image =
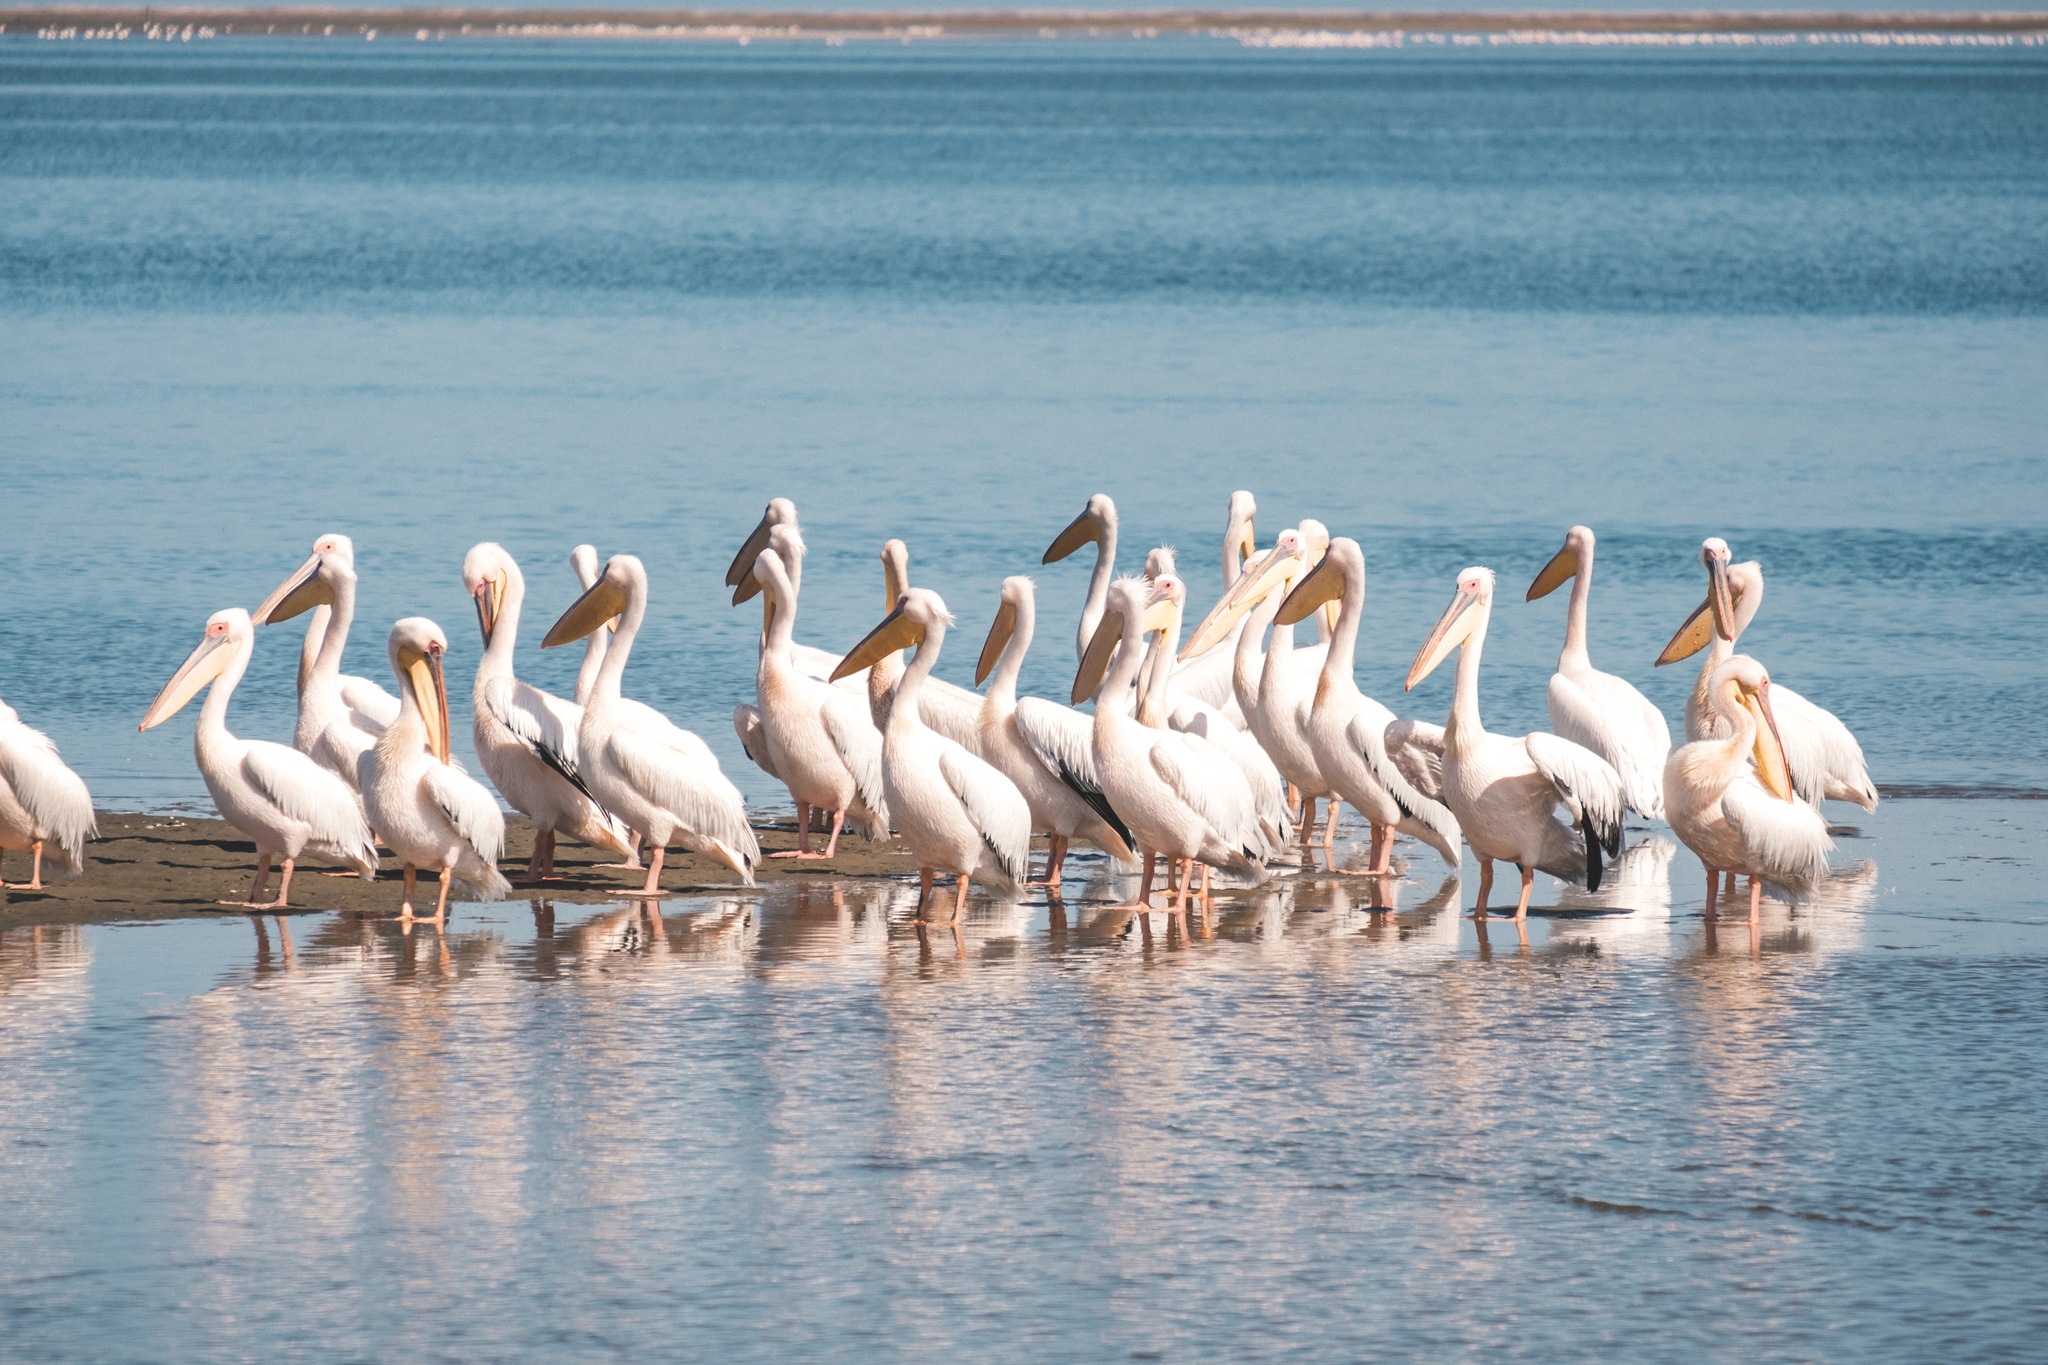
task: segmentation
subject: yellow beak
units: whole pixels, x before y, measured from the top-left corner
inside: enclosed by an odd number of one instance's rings
[[[480,583],[475,594],[475,603],[483,641],[486,647],[490,644],[501,613],[508,580],[502,571]]]
[[[1686,659],[1707,647],[1717,633],[1732,641],[1734,637],[1734,614],[1733,599],[1727,583],[1725,567],[1717,558],[1708,563],[1709,587],[1707,596],[1682,624],[1655,661],[1656,667]]]
[[[920,644],[925,635],[923,626],[905,615],[900,604],[845,655],[830,677],[832,682],[870,668],[889,654]]]
[[[1789,802],[1795,799],[1789,768],[1782,741],[1769,700],[1769,684],[1766,680],[1755,693],[1745,689],[1741,693],[1742,702],[1758,723],[1753,755],[1760,782],[1774,795]]]
[[[542,641],[542,648],[556,647],[586,637],[622,613],[627,604],[626,589],[601,576],[598,581],[571,605],[550,629]]]
[[[986,681],[1015,632],[1018,616],[1014,604],[1006,601],[1000,607],[977,662],[974,681],[977,688]]]
[[[1408,674],[1404,690],[1409,690],[1426,677],[1468,637],[1476,619],[1469,613],[1478,600],[1476,594],[1460,591],[1438,623],[1416,658]]]
[[[319,577],[320,557],[316,554],[310,558],[263,601],[251,615],[252,622],[259,625],[275,623],[290,619],[320,605],[333,605],[334,595],[328,584]]]
[[[1221,642],[1240,619],[1253,610],[1274,591],[1291,587],[1302,570],[1302,561],[1296,552],[1276,547],[1251,565],[1237,583],[1200,623],[1179,656],[1184,661],[1207,652]]]
[[[1096,694],[1124,633],[1123,618],[1120,612],[1111,612],[1105,615],[1085,651],[1070,693],[1071,704],[1078,706]],[[1149,604],[1141,620],[1141,635],[1177,627],[1177,605],[1169,598]]]
[[[449,762],[449,719],[441,660],[438,653],[417,651],[407,646],[399,650],[398,666],[407,678],[420,707],[428,733],[429,748],[438,761]]]
[[[1568,544],[1558,551],[1532,582],[1524,600],[1533,601],[1549,595],[1578,573],[1579,567],[1576,551]]]
[[[1326,555],[1290,593],[1280,606],[1274,622],[1279,625],[1291,625],[1306,619],[1315,609],[1342,597],[1344,586],[1343,575]]]
[[[727,570],[724,581],[727,586],[738,587],[748,578],[760,552],[768,546],[772,526],[765,514],[740,548]]]
[[[1088,544],[1098,542],[1101,534],[1099,526],[1091,511],[1083,511],[1062,531],[1045,552],[1042,559],[1042,564],[1050,564],[1067,558]]]
[[[146,731],[168,720],[223,671],[233,657],[227,637],[208,636],[195,648],[155,699],[138,726],[138,732]]]

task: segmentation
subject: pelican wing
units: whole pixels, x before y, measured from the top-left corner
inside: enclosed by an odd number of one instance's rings
[[[792,662],[799,673],[866,700],[866,680],[864,674],[853,674],[832,684],[831,677],[843,656],[815,647],[793,642],[790,647]]]
[[[534,755],[596,804],[577,769],[577,739],[582,709],[513,678],[496,678],[480,690],[477,701]]]
[[[1835,715],[1781,684],[1771,684],[1771,704],[1796,790],[1802,798],[1816,805],[1824,798],[1849,801],[1873,812],[1880,797],[1869,776],[1867,762],[1856,738]]]
[[[1226,639],[1202,655],[1176,667],[1170,675],[1169,686],[1173,693],[1202,702],[1212,707],[1221,709],[1233,702],[1233,666],[1237,634],[1234,630]]]
[[[4,780],[35,823],[49,833],[61,856],[55,860],[72,872],[83,868],[83,845],[97,834],[91,797],[82,779],[62,762],[56,744],[45,734],[18,722],[0,726],[0,780]]]
[[[826,735],[854,778],[858,802],[874,817],[867,824],[870,838],[887,838],[888,817],[883,782],[881,734],[873,725],[864,696],[857,700],[836,689],[824,701],[821,712]]]
[[[1553,675],[1548,687],[1548,705],[1555,733],[1604,758],[1620,775],[1627,805],[1647,818],[1663,818],[1662,771],[1671,746],[1668,725],[1661,712],[1630,683],[1614,675],[1595,671],[1576,680],[1560,672]]]
[[[1269,846],[1284,846],[1292,837],[1292,827],[1286,810],[1285,781],[1269,756],[1253,736],[1231,723],[1219,708],[1186,698],[1177,700],[1168,719],[1168,728],[1206,741],[1240,769],[1257,819]]]
[[[1524,742],[1530,759],[1541,774],[1551,783],[1587,834],[1589,864],[1593,859],[1594,844],[1606,850],[1609,857],[1618,855],[1625,804],[1620,776],[1608,762],[1583,746],[1544,731],[1528,735]],[[1597,874],[1588,879],[1597,882]]]
[[[1369,704],[1354,715],[1347,728],[1347,738],[1362,753],[1375,780],[1391,795],[1404,814],[1434,832],[1452,853],[1445,855],[1453,861],[1463,833],[1458,821],[1443,802],[1413,781],[1408,773],[1411,768],[1426,778],[1432,778],[1435,791],[1441,793],[1442,729],[1420,723],[1394,720],[1384,706],[1365,698]],[[1401,752],[1407,756],[1406,768],[1389,745],[1388,734],[1403,725],[1411,727],[1400,732]],[[1435,730],[1432,753],[1430,731]]]
[[[494,866],[503,854],[505,829],[502,811],[485,787],[450,764],[430,763],[422,779],[422,788],[449,820],[459,835],[483,861]]]
[[[973,753],[979,744],[979,718],[982,699],[979,694],[935,678],[927,678],[918,695],[919,715],[927,727]]]
[[[376,847],[359,798],[341,778],[294,748],[264,741],[249,741],[240,764],[243,775],[282,815],[310,826],[312,843],[323,846],[373,874],[377,864]]]
[[[621,727],[607,739],[606,754],[622,776],[653,803],[670,812],[687,833],[714,841],[730,852],[750,885],[752,868],[759,859],[759,844],[747,821],[744,802],[736,787],[725,777],[715,756],[699,737],[672,725],[649,710],[666,728]]]
[[[772,762],[766,740],[759,708],[753,704],[742,703],[734,708],[733,721],[735,731],[746,754],[760,769],[772,778],[781,779]]]
[[[1135,848],[1134,837],[1104,796],[1092,747],[1092,719],[1085,714],[1035,697],[1019,698],[1013,716],[1019,732],[1042,763],[1130,847]]]
[[[338,679],[340,694],[344,702],[357,716],[357,723],[374,735],[379,735],[397,720],[401,704],[391,693],[371,680],[353,675],[343,675]]]
[[[939,756],[939,769],[1004,876],[1013,884],[1020,884],[1027,878],[1031,825],[1030,807],[1013,783],[1002,773],[960,746],[944,745]]]
[[[1728,787],[1721,802],[1723,816],[1765,875],[1764,879],[1799,899],[1807,896],[1828,878],[1828,855],[1833,846],[1827,834],[1826,821],[1813,806],[1801,801],[1784,801],[1773,796],[1750,774],[1746,774]]]
[[[1442,769],[1445,737],[1444,727],[1413,719],[1398,719],[1385,726],[1383,740],[1387,754],[1400,773],[1418,793],[1440,802],[1443,796]]]
[[[1258,831],[1241,775],[1227,757],[1206,742],[1178,732],[1163,732],[1151,747],[1149,757],[1155,773],[1196,813],[1223,842],[1241,851],[1255,862],[1262,854],[1256,846]]]

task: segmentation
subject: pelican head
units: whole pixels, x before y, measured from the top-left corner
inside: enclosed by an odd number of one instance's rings
[[[598,552],[593,545],[585,543],[575,546],[569,554],[569,563],[581,586],[586,589],[595,581],[599,571],[600,563]]]
[[[1274,593],[1290,590],[1311,567],[1304,553],[1305,541],[1299,529],[1289,528],[1279,534],[1272,549],[1248,564],[1240,578],[1197,627],[1178,657],[1183,661],[1198,656],[1224,640],[1236,623]]]
[[[909,558],[907,546],[901,539],[891,538],[882,547],[880,556],[884,571],[885,595],[885,611],[894,609],[896,605],[909,590]]]
[[[140,722],[138,731],[147,731],[168,720],[228,667],[236,655],[236,647],[254,634],[250,614],[241,608],[229,608],[217,612],[208,618],[201,641],[161,691]]]
[[[311,556],[266,598],[251,615],[252,622],[258,625],[271,624],[292,618],[321,605],[333,606],[335,584],[354,577],[352,540],[344,535],[329,532],[316,540]]]
[[[1326,539],[1323,552],[1282,603],[1275,617],[1276,624],[1291,625],[1306,619],[1313,611],[1341,601],[1347,586],[1354,576],[1361,585],[1366,580],[1362,547],[1354,538]],[[1304,556],[1309,552],[1311,537],[1303,535]],[[1318,531],[1321,523],[1311,523]]]
[[[784,525],[795,528],[797,524],[796,508],[789,499],[778,497],[768,503],[760,520],[736,554],[725,575],[725,585],[737,588],[750,572],[761,550],[767,547],[769,535],[775,526]]]
[[[450,758],[449,716],[443,670],[447,639],[438,625],[425,617],[409,617],[395,622],[388,640],[389,657],[402,688],[410,692],[419,709],[427,731],[428,748],[439,762],[447,763]]]
[[[1533,601],[1548,595],[1580,573],[1582,563],[1591,557],[1595,542],[1594,531],[1583,525],[1575,525],[1568,530],[1562,547],[1538,574],[1529,587],[1525,600]]]
[[[1731,704],[1749,712],[1756,724],[1752,755],[1760,783],[1775,796],[1789,802],[1795,799],[1782,739],[1771,707],[1769,675],[1763,665],[1751,656],[1734,655],[1716,669],[1709,685],[1711,695],[1727,698]]]
[[[1179,608],[1172,599],[1172,591],[1180,582],[1173,574],[1160,579],[1124,578],[1112,583],[1107,591],[1105,613],[1084,652],[1070,695],[1072,704],[1078,706],[1097,692],[1129,623],[1136,623],[1140,636],[1177,625]]]
[[[1467,568],[1459,575],[1456,595],[1416,658],[1407,677],[1405,690],[1411,690],[1468,638],[1490,609],[1495,587],[1495,575],[1491,569],[1476,566]]]
[[[798,576],[802,559],[807,552],[799,530],[793,523],[777,523],[771,527],[760,552],[746,565],[746,572],[733,592],[732,605],[737,606],[759,594],[769,586],[758,572],[760,553],[774,553],[793,581]]]
[[[835,681],[871,667],[887,655],[922,643],[935,625],[941,629],[953,625],[953,619],[938,594],[928,589],[913,588],[906,591],[886,617],[844,656],[829,680]]]
[[[486,647],[491,644],[509,587],[516,581],[523,587],[523,577],[511,555],[496,543],[486,542],[474,546],[465,557],[462,567],[462,577],[465,588],[474,600],[483,641]]]
[[[978,688],[985,682],[1015,633],[1022,615],[1032,612],[1035,607],[1035,584],[1029,577],[1018,575],[1003,579],[999,593],[999,608],[977,663],[974,682]]]
[[[621,554],[612,557],[592,584],[558,619],[543,638],[542,648],[551,648],[579,640],[612,622],[625,611],[635,584],[644,591],[647,579],[644,565],[636,556]]]
[[[1248,560],[1257,554],[1254,524],[1257,503],[1251,491],[1239,489],[1233,492],[1229,499],[1226,530],[1226,552],[1238,560]]]
[[[1148,552],[1144,567],[1144,577],[1148,580],[1156,580],[1162,577],[1174,575],[1177,570],[1176,555],[1172,546],[1159,546]]]
[[[1074,518],[1045,551],[1041,563],[1050,564],[1065,559],[1090,543],[1101,545],[1114,536],[1118,516],[1113,500],[1106,494],[1097,493],[1091,496],[1082,512]]]
[[[1732,642],[1738,634],[1735,618],[1734,602],[1729,583],[1731,551],[1726,541],[1711,536],[1701,543],[1700,560],[1707,570],[1708,585],[1706,598],[1679,628],[1655,662],[1657,667],[1685,659],[1707,646],[1716,635]]]

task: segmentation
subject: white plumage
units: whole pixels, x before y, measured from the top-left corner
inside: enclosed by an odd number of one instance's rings
[[[399,700],[371,681],[341,673],[341,664],[354,614],[357,580],[353,565],[353,544],[348,536],[330,533],[317,539],[311,556],[250,615],[255,625],[275,624],[310,610],[329,609],[322,643],[302,677],[293,746],[356,788],[360,758],[399,713]]]
[[[33,860],[29,881],[10,885],[18,889],[41,889],[41,868],[46,859],[68,874],[82,870],[84,844],[97,834],[91,797],[82,779],[62,762],[56,744],[45,734],[22,723],[16,711],[0,701],[0,851],[28,852]]]

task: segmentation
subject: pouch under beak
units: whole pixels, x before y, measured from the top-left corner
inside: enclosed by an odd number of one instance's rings
[[[1342,574],[1326,555],[1305,578],[1295,586],[1278,610],[1274,621],[1279,625],[1291,625],[1306,619],[1317,608],[1341,598],[1344,585]]]
[[[834,682],[870,668],[890,654],[919,644],[925,636],[924,627],[904,614],[901,604],[892,611],[842,658],[829,680]]]
[[[760,552],[768,547],[772,525],[765,513],[737,553],[729,566],[724,579],[726,586],[739,588],[748,578]]]
[[[627,591],[606,577],[601,578],[570,606],[550,629],[542,641],[542,648],[554,647],[583,639],[621,614],[627,605]]]
[[[1460,591],[1435,628],[1416,658],[1407,677],[1404,690],[1410,690],[1439,666],[1469,635],[1473,619],[1469,613],[1478,600],[1476,594]]]
[[[1753,755],[1760,782],[1772,794],[1788,802],[1796,799],[1781,736],[1769,700],[1769,682],[1764,682],[1757,692],[1742,692],[1742,702],[1757,721],[1757,733],[1753,748]]]
[[[449,718],[441,657],[436,651],[420,652],[407,647],[399,650],[399,667],[409,680],[428,732],[428,747],[438,761],[445,763],[450,760]]]
[[[146,731],[168,720],[220,674],[232,658],[228,637],[208,635],[191,653],[152,703],[139,724],[138,732]]]
[[[1067,558],[1088,544],[1098,541],[1100,533],[1099,527],[1093,512],[1084,510],[1056,538],[1042,556],[1042,564],[1050,564]]]
[[[1016,629],[1018,614],[1014,603],[1005,601],[1000,606],[977,662],[974,681],[977,688],[984,683],[1012,638]]]
[[[251,615],[252,623],[259,625],[272,624],[290,619],[321,605],[333,606],[334,600],[333,590],[320,575],[321,557],[316,553],[267,597]]]
[[[1574,548],[1568,544],[1558,551],[1532,582],[1524,600],[1533,601],[1549,595],[1575,576],[1579,570],[1578,556]]]

